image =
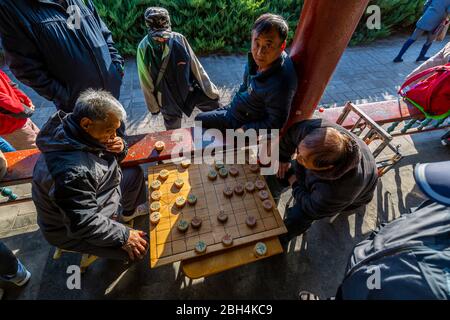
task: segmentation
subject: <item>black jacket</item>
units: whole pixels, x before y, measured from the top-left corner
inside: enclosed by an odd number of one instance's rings
[[[39,226],[45,237],[50,244],[63,248],[65,244],[74,240],[84,241],[98,247],[119,247],[125,244],[128,238],[129,232],[125,226],[112,220],[112,216],[121,212],[120,201],[121,197],[120,182],[122,178],[122,173],[119,163],[126,155],[127,149],[118,155],[106,151],[105,146],[94,140],[79,127],[78,123],[71,114],[65,115],[64,111],[59,111],[49,119],[40,132],[36,142],[39,149],[42,153],[34,168],[32,184],[32,196],[37,212]]]
[[[268,70],[261,73],[257,73],[257,66],[251,54],[248,55],[248,63],[245,70],[243,83],[233,99],[230,106],[230,112],[233,117],[240,122],[245,124],[243,129],[281,129],[287,121],[291,106],[297,87],[297,75],[292,61],[284,51],[282,55]]]
[[[353,152],[347,162],[328,170],[319,172],[308,170],[300,165],[296,166],[297,181],[292,186],[294,199],[301,207],[303,213],[313,220],[333,215],[340,212],[353,209],[366,204],[371,201],[378,181],[378,177],[375,159],[366,144],[360,139],[339,125],[320,119],[300,121],[292,126],[283,137],[280,143],[280,162],[288,162],[295,151],[300,141],[316,128],[325,127],[332,127],[353,137]]]
[[[68,5],[77,5],[81,12],[80,28],[70,29],[67,22],[70,16],[63,7],[49,0],[0,0],[0,36],[5,53],[6,60],[17,79],[34,89],[37,93],[49,100],[54,102],[57,108],[68,112],[72,111],[75,102],[81,92],[87,88],[104,89],[110,91],[115,97],[119,97],[122,79],[121,72],[123,65],[123,60],[114,47],[111,33],[99,16],[91,0],[67,0]]]

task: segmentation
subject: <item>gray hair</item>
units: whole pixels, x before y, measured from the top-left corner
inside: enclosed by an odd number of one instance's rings
[[[120,102],[110,93],[103,90],[99,90],[89,89],[81,93],[74,106],[73,115],[78,119],[82,119],[84,116],[92,120],[105,120],[110,112],[122,121],[126,119],[126,112]]]

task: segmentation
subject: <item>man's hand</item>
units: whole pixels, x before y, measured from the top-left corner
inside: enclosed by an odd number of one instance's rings
[[[118,137],[114,138],[116,139],[110,140],[105,144],[108,151],[114,153],[121,153],[124,149],[124,142],[122,138]]]
[[[291,163],[290,162],[284,163],[285,162],[280,162],[278,171],[277,176],[279,179],[283,179],[284,178],[286,173],[289,169],[291,167]]]
[[[141,259],[146,255],[147,249],[148,244],[145,238],[146,234],[145,232],[137,230],[131,229],[129,235],[127,242],[123,247],[121,248],[127,252],[131,260],[134,261],[136,258]]]

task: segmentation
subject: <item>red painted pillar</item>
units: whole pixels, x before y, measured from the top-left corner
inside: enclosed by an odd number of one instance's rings
[[[286,128],[299,121],[310,118],[318,104],[329,81],[365,10],[369,0],[305,0],[300,19],[292,45],[291,56],[296,67],[298,78],[298,87],[297,92]]]

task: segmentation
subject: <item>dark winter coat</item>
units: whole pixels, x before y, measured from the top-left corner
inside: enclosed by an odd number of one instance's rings
[[[299,165],[297,167],[297,181],[292,185],[294,199],[301,207],[302,213],[314,220],[333,215],[343,211],[354,209],[370,202],[373,196],[377,184],[378,178],[376,163],[370,150],[363,141],[339,125],[320,119],[302,121],[292,126],[283,137],[280,143],[280,162],[288,162],[301,140],[316,128],[327,127],[332,127],[343,133],[351,136],[354,150],[347,161],[329,170],[323,171],[310,171]]]
[[[80,28],[70,29],[68,22],[73,22],[64,7],[49,0],[0,0],[0,36],[8,65],[18,80],[34,89],[37,93],[49,100],[54,102],[58,109],[71,113],[75,102],[81,92],[88,88],[103,89],[111,92],[115,97],[119,97],[122,79],[121,72],[123,65],[123,60],[114,46],[111,33],[99,16],[91,0],[67,0],[68,5],[78,6],[80,13]]]
[[[126,156],[127,148],[119,155],[106,151],[105,146],[94,140],[78,126],[78,121],[71,116],[59,110],[44,126],[40,132],[36,142],[41,154],[34,169],[32,185],[32,196],[37,212],[39,226],[48,242],[53,245],[64,248],[64,244],[76,240],[81,240],[100,247],[119,247],[125,244],[128,238],[129,232],[125,226],[111,219],[115,215],[120,213],[120,201],[121,197],[120,182],[122,178],[122,173],[119,163]]]
[[[282,55],[268,70],[261,72],[257,72],[257,66],[251,54],[248,55],[248,62],[245,69],[243,82],[231,103],[229,111],[232,117],[236,119],[239,123],[244,123],[243,130],[252,129],[258,130],[261,129],[281,129],[287,121],[293,99],[297,89],[297,75],[292,61],[284,51]]]

